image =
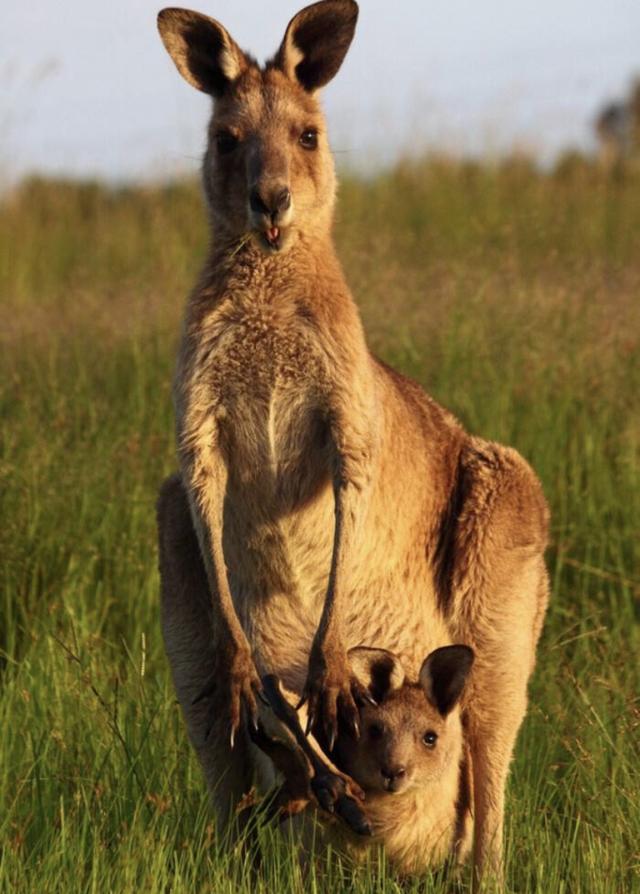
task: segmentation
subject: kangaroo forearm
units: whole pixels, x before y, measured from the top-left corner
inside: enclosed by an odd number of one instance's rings
[[[238,645],[247,643],[246,636],[239,620],[231,594],[222,547],[222,533],[214,520],[205,522],[206,528],[206,544],[207,552],[205,560],[212,598],[212,606],[216,620],[216,626],[223,641],[232,642]]]
[[[216,626],[222,638],[238,645],[247,641],[235,609],[230,589],[223,549],[223,510],[227,476],[223,458],[218,450],[209,446],[191,452],[187,466],[187,478],[196,528],[210,587],[212,605]]]

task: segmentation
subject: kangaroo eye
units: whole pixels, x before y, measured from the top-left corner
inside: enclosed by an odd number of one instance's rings
[[[378,723],[371,723],[368,728],[368,733],[370,738],[375,740],[381,738],[383,734],[383,730],[382,726]]]
[[[224,130],[218,132],[215,137],[216,144],[218,152],[222,155],[231,153],[238,145],[238,139],[234,134],[229,131]]]
[[[307,128],[302,133],[299,139],[300,145],[305,149],[310,150],[314,150],[317,148],[318,140],[318,131],[312,128]]]
[[[433,731],[427,731],[423,737],[423,742],[426,747],[431,749],[434,748],[438,738],[437,734]]]

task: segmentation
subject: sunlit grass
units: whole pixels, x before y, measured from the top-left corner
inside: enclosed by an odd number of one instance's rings
[[[366,868],[354,876],[336,864],[321,874],[301,875],[296,845],[268,828],[260,830],[262,863],[215,837],[197,764],[191,754],[170,684],[159,633],[154,508],[157,485],[174,466],[170,381],[180,312],[206,248],[205,220],[195,183],[138,191],[31,181],[0,207],[0,501],[0,892],[206,891],[418,891]],[[614,178],[581,161],[545,176],[521,159],[494,167],[436,159],[400,167],[369,182],[343,182],[335,237],[375,351],[419,380],[474,432],[513,444],[536,466],[552,507],[551,606],[509,788],[507,834],[509,887],[516,892],[622,892],[640,889],[640,744],[638,603],[640,582],[640,177],[621,171]],[[439,876],[422,883],[421,891],[450,891],[451,881]]]

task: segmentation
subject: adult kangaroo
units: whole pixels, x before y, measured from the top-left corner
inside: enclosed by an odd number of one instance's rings
[[[158,512],[164,637],[179,700],[221,815],[246,791],[254,757],[245,720],[255,719],[263,675],[276,673],[287,691],[306,701],[310,720],[322,724],[330,745],[340,727],[357,733],[359,701],[365,694],[348,661],[348,650],[360,645],[391,649],[415,677],[428,650],[454,641],[470,645],[477,657],[461,704],[471,761],[476,867],[500,871],[505,782],[516,736],[526,710],[527,688],[549,591],[543,559],[548,513],[538,480],[516,451],[472,437],[416,384],[372,356],[331,239],[336,179],[317,93],[338,71],[354,35],[358,9],[354,0],[321,0],[292,18],[277,54],[263,68],[240,49],[220,23],[187,9],[165,9],[158,15],[161,38],[183,78],[215,100],[202,172],[212,228],[207,262],[186,309],[174,390],[180,472],[163,485]],[[203,688],[209,697],[193,704]]]

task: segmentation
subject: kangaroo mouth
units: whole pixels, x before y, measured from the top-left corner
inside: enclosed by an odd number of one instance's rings
[[[263,234],[265,240],[269,246],[278,249],[280,245],[281,235],[281,229],[277,226],[273,226],[266,229]]]
[[[258,242],[262,248],[271,254],[280,252],[284,247],[286,242],[288,241],[289,229],[277,225],[273,225],[266,228],[260,228],[255,231]]]

